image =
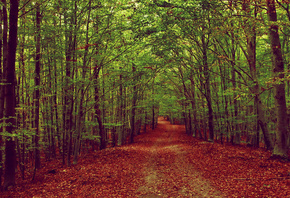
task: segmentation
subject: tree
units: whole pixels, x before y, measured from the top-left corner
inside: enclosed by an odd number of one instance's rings
[[[135,130],[136,130],[135,127],[136,110],[137,96],[137,92],[136,79],[135,81],[136,77],[136,68],[134,64],[132,67],[132,72],[134,76],[133,77],[133,96],[132,101],[131,118],[131,126],[130,139],[130,143],[133,143],[134,142]]]
[[[39,120],[40,106],[39,102],[40,98],[40,58],[41,50],[40,52],[41,45],[40,41],[41,37],[40,30],[41,32],[40,26],[41,20],[40,5],[41,4],[37,3],[36,14],[36,37],[35,35],[36,45],[35,64],[35,76],[34,80],[35,82],[34,101],[34,114],[35,118],[34,122],[35,134],[34,138],[35,150],[35,171],[40,168],[41,164],[40,159],[40,154],[39,141],[40,131]]]
[[[6,77],[4,72],[6,71],[7,63],[7,55],[8,49],[7,51],[8,46],[7,41],[7,27],[8,29],[7,20],[7,10],[6,8],[7,4],[5,0],[2,0],[3,6],[1,12],[0,11],[1,17],[1,28],[0,53],[0,77],[1,83],[5,84],[5,79]],[[3,128],[4,123],[3,119],[5,112],[5,105],[4,107],[5,101],[5,86],[3,85],[1,86],[0,87],[0,116],[1,122],[0,120],[1,127],[0,132],[1,134],[3,131],[4,126]],[[2,148],[0,151],[0,187],[2,190],[2,185],[3,165],[3,153]],[[3,137],[0,133],[0,149],[4,146],[3,143]],[[3,48],[3,54],[1,50],[1,49]],[[2,22],[3,24],[3,30],[2,27]]]
[[[13,137],[13,130],[14,132],[16,122],[15,117],[16,98],[15,93],[16,82],[15,79],[15,65],[16,55],[17,41],[18,19],[18,0],[11,0],[10,3],[9,29],[8,55],[8,59],[6,75],[6,80],[7,84],[6,87],[6,91],[5,104],[6,102],[5,117],[7,118],[6,123],[7,124],[6,129],[7,133],[12,135],[6,139],[5,145],[5,163],[4,184],[4,189],[6,189],[10,186],[15,184],[15,176],[16,160],[15,141]]]
[[[287,120],[286,101],[285,94],[284,71],[284,65],[283,58],[281,50],[281,45],[279,35],[279,27],[277,24],[277,16],[275,4],[275,0],[267,0],[267,9],[269,20],[269,36],[271,44],[272,58],[273,64],[274,86],[274,91],[275,91],[274,95],[276,107],[277,115],[277,120],[276,139],[274,148],[272,156],[277,157],[284,159],[288,159],[287,150],[287,138],[288,134],[287,125]]]

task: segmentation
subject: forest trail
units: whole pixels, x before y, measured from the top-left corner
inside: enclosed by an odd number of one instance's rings
[[[154,143],[149,149],[150,157],[144,169],[145,179],[145,184],[138,189],[141,195],[139,197],[145,198],[172,197],[196,197],[200,198],[217,197],[222,197],[221,193],[211,186],[209,182],[203,178],[197,170],[186,160],[187,150],[183,148],[183,141],[180,137],[184,130],[182,126],[172,125],[167,121],[159,117],[158,126],[151,134],[150,137]]]
[[[62,165],[61,158],[42,164],[43,168],[37,171],[35,182],[31,182],[32,174],[27,171],[25,180],[21,179],[18,170],[17,175],[17,185],[4,192],[0,193],[0,197],[31,198],[75,197],[83,198],[87,197],[94,198],[171,198],[186,197],[190,198],[217,197],[273,197],[282,198],[289,197],[290,191],[289,163],[285,163],[269,160],[271,153],[262,148],[258,149],[249,148],[244,146],[234,146],[227,144],[210,143],[202,140],[187,136],[183,125],[171,125],[160,117],[157,129],[152,130],[148,129],[146,133],[142,133],[135,138],[135,143],[94,152],[81,155],[77,165],[73,165],[69,167]]]

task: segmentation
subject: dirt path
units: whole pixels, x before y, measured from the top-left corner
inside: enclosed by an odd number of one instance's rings
[[[144,168],[145,182],[138,190],[140,198],[177,197],[196,197],[200,198],[205,197],[224,197],[215,188],[211,186],[209,182],[202,178],[199,173],[194,168],[186,159],[187,152],[183,147],[182,139],[180,139],[180,126],[174,125],[170,125],[170,123],[160,118],[158,128],[153,131],[150,135],[154,144],[149,148],[150,156]]]

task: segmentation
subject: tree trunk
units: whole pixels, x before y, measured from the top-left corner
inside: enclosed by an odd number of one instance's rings
[[[0,45],[0,77],[1,83],[5,83],[5,80],[6,76],[4,72],[6,71],[7,63],[7,50],[8,46],[7,41],[7,16],[6,1],[2,0],[3,5],[3,11],[2,9],[0,13],[1,23],[0,31],[1,36]],[[3,166],[3,154],[2,147],[4,146],[3,142],[3,138],[1,134],[3,131],[3,127],[0,127],[0,176],[0,191],[2,187]],[[5,108],[4,106],[5,96],[4,98],[5,92],[5,86],[0,86],[0,115],[1,123],[0,121],[1,125],[3,122],[2,118],[4,117]],[[2,47],[3,49],[3,55],[2,52]],[[3,31],[2,28],[2,24],[3,26]]]
[[[74,157],[73,164],[77,164],[79,149],[80,151],[81,137],[81,133],[83,129],[83,125],[84,115],[83,107],[85,91],[85,86],[83,81],[80,86],[80,92],[81,94],[79,95],[80,99],[78,110],[77,115],[78,113],[78,119],[76,122],[76,127],[77,137],[75,141],[74,153]],[[83,60],[83,64],[82,79],[85,80],[87,71],[88,55],[88,48],[85,48],[85,50]],[[89,43],[89,28],[90,22],[91,10],[89,10],[86,27],[86,45],[90,44]],[[91,5],[91,0],[89,2],[89,8]]]
[[[188,134],[192,136],[193,134],[192,122],[191,113],[190,109],[188,109],[188,119],[189,129],[189,133]]]
[[[154,97],[154,87],[155,77],[153,78],[152,89],[152,121],[151,126],[152,130],[155,129],[155,107],[154,102],[155,104]]]
[[[199,137],[198,136],[200,129],[199,124],[197,118],[196,102],[195,91],[195,83],[193,77],[193,76],[190,77],[191,85],[191,102],[193,114],[194,131],[193,134],[195,137]]]
[[[137,95],[137,90],[135,77],[136,69],[134,65],[132,68],[132,69],[134,81],[133,84],[134,84],[133,87],[133,97],[132,104],[131,117],[132,115],[131,120],[131,130],[130,139],[130,143],[133,143],[134,142],[135,128],[135,113],[136,109]]]
[[[6,89],[6,94],[5,98],[6,106],[6,110],[5,115],[7,119],[6,121],[7,125],[6,129],[7,133],[12,134],[15,128],[16,121],[15,118],[15,108],[16,102],[15,89],[16,85],[15,78],[15,65],[16,55],[17,41],[18,19],[18,0],[10,0],[10,13],[9,28],[8,59],[6,77],[7,82]],[[11,137],[6,139],[5,156],[5,164],[4,183],[4,187],[5,191],[9,186],[15,185],[15,177],[16,159],[15,142],[14,138]]]
[[[49,155],[51,157],[55,158],[56,156],[55,138],[56,133],[55,126],[54,112],[55,106],[54,99],[53,97],[49,97],[49,104],[50,104],[48,112],[49,113],[49,117],[47,121],[48,123],[50,119],[50,123],[52,123],[48,126],[50,130],[51,134],[50,135],[50,141],[51,143],[48,149]],[[48,67],[48,84],[51,89],[49,90],[49,94],[52,95],[53,95],[54,91],[53,90],[53,75],[51,69],[51,67]],[[50,61],[53,59],[49,58],[49,64],[53,65],[54,64]]]
[[[66,74],[65,78],[64,95],[64,109],[63,113],[64,125],[64,139],[63,146],[65,151],[67,151],[67,165],[70,166],[71,164],[70,158],[72,153],[73,133],[73,119],[74,99],[74,95],[73,97],[74,91],[73,81],[74,75],[74,65],[75,57],[76,39],[75,30],[77,22],[76,17],[76,12],[77,8],[76,1],[73,1],[71,6],[73,7],[72,13],[67,12],[64,17],[65,21],[65,26],[69,28],[65,30],[67,31],[66,36],[65,34],[66,42],[66,66],[65,70]]]
[[[209,141],[214,141],[214,130],[213,113],[211,97],[210,81],[210,77],[208,63],[207,56],[207,52],[204,39],[202,39],[203,41],[203,61],[205,80],[205,94],[207,103],[208,111],[208,118],[209,136]]]
[[[269,21],[270,21],[269,36],[271,44],[272,54],[273,67],[274,83],[274,95],[277,113],[277,119],[276,140],[272,156],[284,159],[288,159],[287,150],[287,138],[288,134],[287,127],[287,116],[286,103],[285,94],[284,71],[284,64],[281,49],[281,45],[279,35],[279,29],[277,23],[277,15],[275,5],[275,0],[267,0],[267,5]]]
[[[234,35],[232,35],[231,42],[231,59],[232,57],[231,63],[232,69],[231,67],[232,77],[232,84],[234,89],[236,89],[236,73],[235,69],[236,57],[235,42]],[[238,129],[238,124],[235,122],[233,122],[233,129],[235,136],[235,143],[240,144],[240,133],[237,133]],[[234,113],[235,119],[233,120],[237,120],[238,118],[238,104],[236,98],[236,94],[235,92],[233,96],[234,109]],[[227,103],[227,100],[225,95],[225,102]],[[227,104],[225,105],[227,106]],[[226,111],[228,111],[227,109]],[[228,115],[228,112],[227,113]],[[229,128],[229,125],[228,126]]]
[[[119,146],[123,145],[124,141],[124,121],[123,116],[124,108],[123,91],[123,80],[122,69],[120,66],[121,74],[119,76],[119,92],[118,96],[119,95],[117,100],[118,100],[117,104],[118,108],[118,121],[120,124],[120,126],[118,126],[118,144]]]
[[[95,113],[99,126],[100,142],[100,148],[101,150],[106,148],[106,136],[102,120],[102,117],[100,107],[100,99],[99,92],[98,79],[100,70],[100,66],[99,68],[96,68],[95,72],[94,70],[95,84],[95,107],[94,105]]]
[[[41,165],[40,163],[40,159],[39,140],[40,133],[39,128],[39,114],[40,106],[39,108],[40,102],[39,104],[40,94],[40,52],[40,25],[41,21],[40,10],[40,5],[41,4],[37,3],[36,16],[36,34],[35,38],[36,42],[36,46],[35,65],[35,76],[34,80],[35,84],[34,97],[34,124],[35,132],[34,141],[35,151],[34,149],[35,155],[35,169],[39,169]]]
[[[56,58],[52,61],[54,62],[53,66],[54,74],[54,82],[53,103],[54,107],[53,109],[55,121],[55,127],[57,139],[57,144],[59,148],[59,153],[61,154],[63,150],[61,148],[64,146],[61,144],[61,140],[59,126],[59,118],[58,101],[58,73],[57,64],[57,60]],[[57,41],[55,37],[54,38],[53,43],[54,41],[53,47],[56,49],[57,47]],[[54,19],[54,28],[57,28],[57,22],[55,18]],[[56,50],[54,50],[53,51],[53,56],[56,57]],[[61,24],[61,18],[60,20],[60,26]]]
[[[148,109],[144,108],[145,113],[144,124],[144,133],[148,132],[147,131],[147,110]]]

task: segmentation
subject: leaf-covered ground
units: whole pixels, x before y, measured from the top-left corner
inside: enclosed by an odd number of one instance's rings
[[[268,197],[282,198],[290,197],[290,168],[289,163],[284,163],[268,159],[271,154],[263,149],[254,149],[246,147],[215,144],[189,137],[185,134],[184,126],[178,125],[170,125],[167,121],[159,120],[159,125],[155,130],[142,134],[135,138],[135,143],[120,147],[112,148],[81,156],[78,164],[70,167],[62,166],[59,160],[48,162],[37,173],[35,182],[31,183],[28,179],[23,181],[19,178],[16,186],[3,193],[0,197],[113,197],[138,197],[142,198],[167,197]]]

